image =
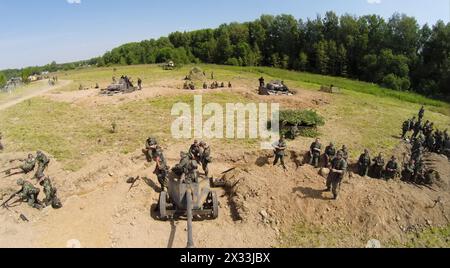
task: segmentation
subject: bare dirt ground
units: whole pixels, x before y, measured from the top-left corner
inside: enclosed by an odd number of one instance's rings
[[[338,242],[335,246],[348,247],[364,247],[368,239],[375,238],[383,243],[391,239],[402,240],[407,232],[427,227],[449,225],[450,197],[445,179],[450,177],[448,159],[433,155],[426,156],[442,174],[443,182],[431,189],[396,181],[387,182],[356,176],[349,176],[342,185],[341,199],[333,202],[329,193],[323,193],[325,179],[319,175],[319,171],[309,166],[297,166],[302,157],[287,159],[288,171],[269,165],[272,160],[270,151],[237,152],[229,150],[225,144],[212,144],[214,161],[211,167],[213,176],[220,177],[220,173],[231,168],[237,168],[227,174],[227,188],[217,189],[220,205],[220,215],[217,220],[194,222],[194,239],[197,247],[274,247],[283,245],[283,233],[299,222],[333,231],[337,228],[348,231],[348,238]],[[64,206],[60,211],[49,208],[39,211],[30,208],[25,204],[6,210],[0,210],[0,247],[66,247],[69,240],[77,239],[83,247],[186,247],[186,225],[184,221],[160,222],[153,211],[159,196],[159,186],[153,173],[154,165],[146,163],[138,147],[135,152],[125,155],[114,152],[106,152],[88,157],[87,165],[75,173],[65,172],[57,161],[52,161],[47,172],[57,187]],[[98,95],[98,90],[54,93],[50,92],[45,93],[46,98],[84,105],[116,104],[138,99],[179,94],[191,94],[191,91],[180,91],[181,81],[150,85],[143,90],[131,94],[108,97]],[[331,102],[329,95],[299,90],[294,98],[282,97],[275,99],[288,107],[314,107]],[[165,153],[170,166],[178,162],[179,151],[188,149],[189,144],[173,142],[168,144]],[[0,185],[0,201],[18,189],[15,182],[20,176],[3,179]],[[0,167],[10,167],[9,160],[26,156],[27,151],[0,155]],[[262,97],[241,87],[230,89],[253,99],[269,99],[277,97]],[[132,175],[150,178],[138,182],[137,187],[130,190],[126,181]],[[22,212],[31,222],[23,222],[18,218]],[[394,150],[401,155],[404,145]],[[310,246],[306,243],[298,246]]]

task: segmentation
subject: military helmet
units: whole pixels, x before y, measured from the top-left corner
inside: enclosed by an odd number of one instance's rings
[[[20,186],[24,185],[25,182],[24,179],[18,179],[17,181],[17,185],[21,185]]]

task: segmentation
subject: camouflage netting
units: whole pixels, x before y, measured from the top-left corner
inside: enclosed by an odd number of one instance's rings
[[[195,67],[190,70],[188,77],[191,80],[200,80],[202,81],[206,79],[206,78],[202,69],[198,67]]]

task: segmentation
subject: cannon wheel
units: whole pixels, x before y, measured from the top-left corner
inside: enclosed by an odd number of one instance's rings
[[[213,191],[209,194],[211,195],[212,207],[212,217],[213,219],[217,219],[219,215],[219,211],[218,200],[216,192]]]
[[[167,207],[167,192],[163,191],[164,192],[161,192],[159,200],[159,207],[160,219],[165,221],[168,218],[166,209]]]

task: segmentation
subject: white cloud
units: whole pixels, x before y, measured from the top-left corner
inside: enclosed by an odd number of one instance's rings
[[[370,4],[381,4],[382,0],[368,0],[366,1]]]
[[[81,4],[81,0],[67,0],[67,3],[72,4]]]

